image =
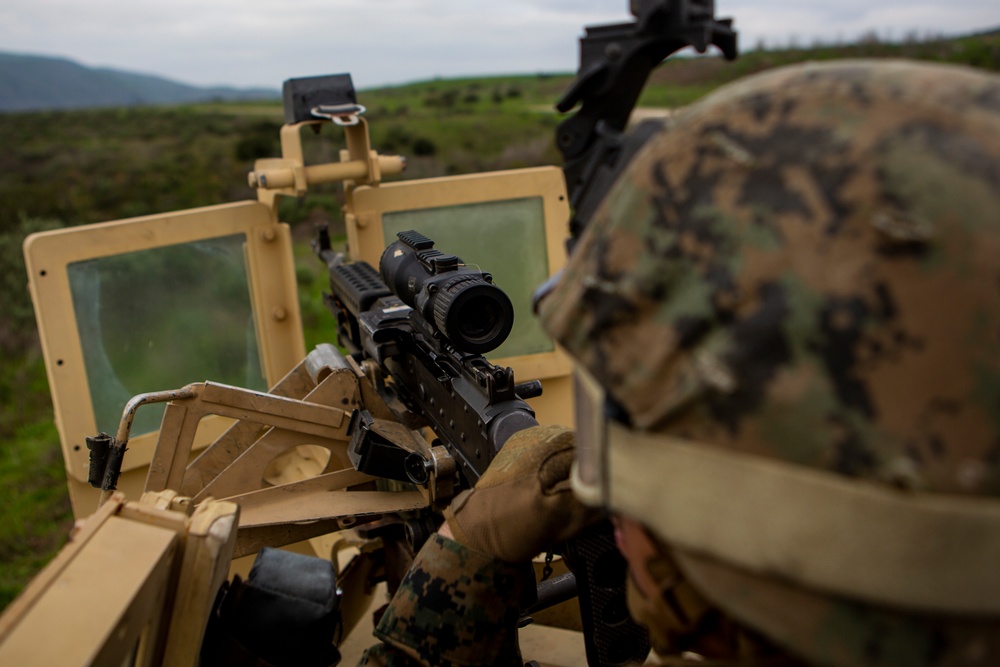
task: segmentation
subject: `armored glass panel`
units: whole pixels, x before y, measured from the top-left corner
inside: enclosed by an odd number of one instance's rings
[[[245,236],[240,234],[71,263],[67,268],[89,387],[98,429],[112,434],[116,432],[125,403],[136,394],[180,388],[186,384],[208,380],[261,390],[267,389],[260,362],[244,252]],[[136,415],[132,436],[158,430],[165,405],[143,406]]]
[[[552,351],[555,347],[532,312],[532,294],[549,276],[546,246],[543,200],[540,196],[416,210],[383,213],[382,224],[386,244],[394,241],[398,232],[413,229],[435,240],[435,247],[458,256],[470,267],[478,266],[494,276],[494,282],[508,294],[514,306],[515,318],[513,329],[507,341],[487,356],[493,359]]]

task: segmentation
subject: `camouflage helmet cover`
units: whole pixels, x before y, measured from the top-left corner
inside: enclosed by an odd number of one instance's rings
[[[788,68],[733,84],[692,108],[642,151],[610,194],[577,247],[558,288],[540,306],[547,330],[627,409],[635,425],[849,475],[877,479],[927,491],[1000,494],[1000,81],[993,77],[953,67],[858,61]]]
[[[581,238],[558,286],[539,306],[548,330],[629,414],[633,428],[906,490],[965,496],[1000,495],[1000,79],[962,68],[895,62],[855,61],[797,66],[760,75],[724,88],[682,114],[635,157]],[[830,624],[844,631],[820,661],[835,664],[944,664],[956,656],[948,645],[998,634],[992,621],[946,624],[943,636],[932,636],[940,624],[824,598],[775,580],[760,582],[719,562],[682,555],[679,561],[708,596],[779,641],[809,656]],[[670,485],[669,471],[650,471]]]

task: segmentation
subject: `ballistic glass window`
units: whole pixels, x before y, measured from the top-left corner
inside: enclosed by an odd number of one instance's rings
[[[268,388],[261,367],[247,275],[243,233],[81,261],[66,266],[88,385],[98,429],[114,435],[126,402],[136,394],[175,388],[209,379],[218,382],[260,390]],[[133,436],[158,430],[165,404],[153,404],[139,409],[132,430]]]
[[[467,266],[488,271],[494,276],[494,282],[508,294],[514,307],[515,317],[512,331],[506,342],[486,356],[496,359],[553,351],[554,345],[532,313],[532,296],[535,289],[549,277],[543,201],[541,196],[431,208],[388,212],[382,215],[383,234],[388,243],[394,240],[399,231],[416,230],[434,240],[436,248],[462,258]]]

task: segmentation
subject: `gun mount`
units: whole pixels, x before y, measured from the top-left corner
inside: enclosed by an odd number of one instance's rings
[[[570,202],[575,212],[570,223],[571,244],[578,238],[617,174],[618,165],[623,165],[645,140],[644,134],[626,141],[624,132],[629,118],[652,71],[668,57],[689,46],[703,54],[710,45],[716,45],[728,60],[737,58],[737,34],[732,28],[732,20],[715,18],[715,0],[633,0],[630,6],[635,22],[589,27],[580,41],[580,65],[575,79],[556,105],[558,112],[567,113],[579,105],[579,110],[560,124],[556,132],[556,144],[564,159],[564,170]]]

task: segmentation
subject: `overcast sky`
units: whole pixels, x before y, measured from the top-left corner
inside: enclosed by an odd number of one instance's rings
[[[583,25],[629,20],[627,0],[31,0],[1,0],[0,5],[0,51],[65,56],[91,66],[106,66],[159,75],[192,84],[278,87],[285,78],[350,71],[358,88],[432,78],[465,75],[544,72],[576,70],[577,42]],[[717,15],[735,17],[744,49],[762,43],[807,45],[817,40],[846,41],[870,31],[893,38],[932,33],[957,34],[1000,26],[1000,0],[717,0]]]

